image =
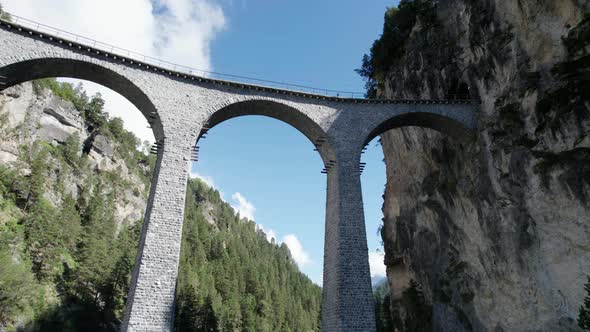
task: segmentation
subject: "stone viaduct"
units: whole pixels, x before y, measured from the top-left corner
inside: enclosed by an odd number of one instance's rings
[[[475,128],[477,106],[469,101],[399,100],[372,100],[332,97],[195,76],[152,65],[52,34],[48,34],[30,25],[0,21],[0,90],[24,82],[45,77],[68,77],[92,81],[116,91],[133,103],[143,114],[152,126],[158,145],[158,155],[125,314],[122,331],[173,331],[175,291],[179,258],[185,196],[192,150],[199,138],[206,130],[230,118],[248,115],[263,115],[288,123],[300,131],[315,144],[324,163],[327,176],[322,316],[322,331],[375,331],[375,321],[359,169],[361,151],[370,140],[386,130],[402,126],[422,126],[465,138]]]

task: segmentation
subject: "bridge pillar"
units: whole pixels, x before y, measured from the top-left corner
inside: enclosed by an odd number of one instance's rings
[[[136,260],[126,306],[125,317],[120,331],[173,331],[175,292],[180,251],[186,189],[188,178],[188,167],[190,146],[181,139],[167,138],[159,148],[158,158],[152,183]]]
[[[373,298],[369,266],[360,177],[358,160],[349,156],[337,159],[337,164],[329,170],[327,179],[326,228],[325,232],[322,313],[322,331],[356,331],[371,332],[376,330]]]

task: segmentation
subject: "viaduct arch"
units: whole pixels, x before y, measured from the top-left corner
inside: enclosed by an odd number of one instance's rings
[[[290,105],[287,103],[271,99],[251,98],[242,98],[242,100],[234,100],[224,101],[217,106],[212,107],[213,112],[205,123],[204,127],[199,134],[199,138],[209,129],[227,120],[237,117],[251,115],[256,115],[269,117],[288,124],[300,132],[312,142],[316,147],[325,165],[334,159],[334,153],[332,149],[326,133],[322,127],[305,113],[298,109],[296,105]]]
[[[29,59],[12,63],[0,68],[0,75],[3,84],[0,88],[4,89],[18,84],[38,79],[57,77],[64,77],[91,81],[109,88],[118,93],[127,99],[138,108],[153,126],[154,134],[157,140],[163,136],[161,123],[155,121],[157,112],[155,107],[149,98],[132,82],[124,76],[106,67],[89,62],[74,59],[54,58],[38,58],[30,57]]]
[[[180,249],[184,204],[191,150],[200,136],[207,128],[230,118],[242,115],[266,115],[290,124],[300,131],[316,145],[324,162],[327,178],[326,215],[324,253],[324,284],[322,306],[322,330],[327,331],[376,331],[369,269],[359,169],[360,153],[365,144],[384,131],[401,126],[415,125],[428,127],[453,135],[466,135],[476,128],[477,105],[469,101],[425,100],[373,100],[333,97],[203,77],[114,53],[88,44],[42,32],[35,26],[0,20],[0,90],[25,81],[50,76],[63,76],[93,81],[115,90],[136,105],[152,125],[158,143],[158,157],[131,283],[122,331],[173,331],[175,289]]]

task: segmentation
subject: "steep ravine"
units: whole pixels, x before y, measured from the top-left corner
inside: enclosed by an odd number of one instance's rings
[[[463,92],[481,101],[477,131],[472,137],[456,139],[432,130],[412,127],[392,130],[381,135],[387,173],[382,234],[384,242],[388,277],[392,291],[392,305],[403,316],[399,300],[410,279],[418,280],[428,302],[432,304],[433,329],[437,331],[577,331],[575,320],[584,295],[583,285],[590,270],[590,93],[590,2],[581,0],[505,1],[439,0],[434,24],[426,24],[418,19],[401,54],[387,72],[378,92],[379,98],[443,98],[463,87]]]

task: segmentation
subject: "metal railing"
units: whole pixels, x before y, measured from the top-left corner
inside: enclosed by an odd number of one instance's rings
[[[186,66],[180,65],[109,44],[105,43],[57,28],[37,22],[10,13],[4,12],[10,17],[10,21],[4,19],[0,19],[7,24],[11,24],[32,30],[38,33],[81,45],[139,62],[164,70],[191,76],[229,81],[246,84],[250,84],[273,88],[334,97],[351,98],[365,98],[365,92],[343,91],[282,82],[216,72],[197,69]]]

